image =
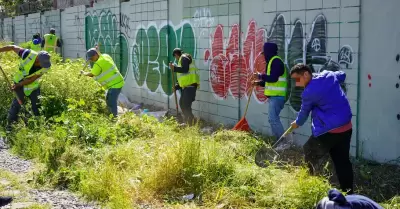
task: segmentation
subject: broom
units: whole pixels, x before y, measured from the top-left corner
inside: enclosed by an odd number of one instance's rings
[[[248,99],[244,114],[240,121],[234,126],[232,130],[245,131],[250,132],[251,130],[246,118],[246,116],[248,109],[251,98],[251,94],[253,90],[254,86],[253,85],[250,89],[250,93]]]

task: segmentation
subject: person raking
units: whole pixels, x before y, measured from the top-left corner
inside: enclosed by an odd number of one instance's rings
[[[47,52],[43,51],[37,52],[33,50],[27,49],[22,48],[14,45],[9,45],[4,47],[0,48],[0,52],[14,51],[21,58],[20,62],[19,69],[14,76],[12,90],[16,92],[17,97],[12,102],[11,107],[9,111],[8,118],[8,123],[7,130],[10,130],[12,123],[16,122],[21,108],[21,104],[19,104],[18,99],[24,103],[25,96],[30,98],[31,102],[33,115],[38,116],[39,114],[39,106],[40,84],[39,80],[44,73],[48,72],[51,66],[50,56]]]
[[[87,51],[86,55],[87,61],[93,62],[93,66],[91,72],[87,72],[81,71],[81,75],[82,74],[89,77],[93,77],[103,88],[107,90],[106,101],[108,109],[112,113],[115,118],[118,114],[118,97],[121,92],[121,90],[125,84],[124,79],[110,55],[106,54],[102,54],[98,52],[98,48],[92,48]]]
[[[296,80],[296,86],[304,87],[301,108],[295,121],[290,124],[293,129],[297,128],[305,123],[310,113],[312,118],[312,134],[304,146],[305,160],[307,163],[311,174],[316,174],[316,166],[322,157],[329,153],[334,165],[341,189],[349,194],[353,194],[353,171],[349,156],[352,131],[352,114],[349,102],[345,94],[340,85],[345,81],[346,75],[343,71],[322,71],[321,73],[313,74],[309,66],[302,64],[297,64],[291,70],[290,74],[292,79]]]
[[[171,71],[177,73],[177,84],[173,88],[174,91],[181,90],[181,96],[179,100],[179,104],[182,110],[184,117],[184,121],[189,125],[193,125],[195,122],[195,118],[192,111],[192,104],[195,100],[196,96],[196,92],[200,85],[200,80],[197,67],[195,65],[190,54],[184,53],[182,49],[176,47],[173,51],[173,55],[178,62],[177,66],[171,63],[169,64]]]

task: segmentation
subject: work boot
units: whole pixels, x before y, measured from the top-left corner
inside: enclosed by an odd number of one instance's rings
[[[11,197],[0,197],[0,207],[7,205],[12,202],[13,198]]]

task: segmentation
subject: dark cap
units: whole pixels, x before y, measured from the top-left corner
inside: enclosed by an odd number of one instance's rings
[[[98,55],[97,50],[95,48],[91,48],[87,51],[86,55],[86,59],[87,61],[91,58],[96,55]]]
[[[55,29],[53,28],[51,28],[50,31],[50,33],[55,33]]]
[[[183,53],[182,49],[178,48],[175,48],[173,51],[173,55],[175,55],[177,53],[182,54]]]
[[[51,57],[49,53],[45,51],[40,51],[38,54],[38,59],[41,67],[44,68],[49,68],[51,67],[51,63],[50,59]]]

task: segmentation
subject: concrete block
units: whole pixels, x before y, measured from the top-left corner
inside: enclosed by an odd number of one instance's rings
[[[322,1],[324,0],[306,0],[306,9],[322,9]]]
[[[291,9],[291,0],[278,0],[277,3],[277,9],[278,13],[280,11],[290,11]]]
[[[232,3],[234,4],[229,4],[229,15],[239,15],[240,13],[240,3]]]
[[[346,8],[341,8],[340,10],[340,14],[341,22],[359,22],[360,20],[360,12],[358,7],[348,7]]]
[[[167,0],[166,2],[165,0],[161,2],[161,10],[167,10],[168,8]]]
[[[240,20],[240,15],[230,15],[228,19],[229,23],[229,25],[230,27],[235,24],[239,24]]]
[[[323,0],[323,8],[335,8],[340,7],[340,1],[342,0]]]
[[[199,6],[202,7],[208,7],[209,3],[207,0],[200,0],[199,2]]]
[[[327,44],[327,53],[329,53],[329,57],[330,56],[335,60],[337,60],[338,51],[340,48],[340,43],[338,35],[338,33],[336,37],[328,35],[328,37],[326,40]],[[330,30],[328,30],[328,34],[330,33]]]
[[[301,20],[301,21],[303,24],[306,17],[306,11],[304,10],[302,11],[292,11],[290,12],[292,27],[295,22],[295,20]]]
[[[208,0],[208,4],[209,6],[213,5],[217,5],[219,1],[217,0]]]
[[[276,0],[265,0],[264,3],[264,11],[265,13],[276,12],[277,10],[277,4]]]
[[[185,1],[183,1],[183,7],[186,8],[191,7],[191,2],[187,0]]]
[[[169,19],[168,18],[168,14],[167,10],[163,10],[165,11],[161,11],[160,14],[160,19],[165,20]]]
[[[349,38],[355,38],[359,37],[359,23],[343,23],[341,24],[340,25],[340,37]]]
[[[225,30],[225,28],[228,28],[229,24],[229,16],[220,16],[217,18],[219,18],[218,20],[218,24],[222,24],[224,27],[224,36],[228,35],[227,34]],[[229,34],[229,31],[228,32]]]
[[[360,6],[360,0],[341,0],[341,7],[347,7]]]
[[[218,4],[228,4],[229,2],[229,0],[218,0]]]
[[[190,8],[186,8],[188,9],[183,9],[183,19],[191,19],[193,16]]]
[[[160,11],[161,9],[161,2],[154,2],[154,11]]]
[[[291,9],[292,11],[297,10],[305,10],[306,8],[306,0],[291,0]]]
[[[212,16],[218,16],[219,15],[218,10],[219,9],[218,5],[213,5],[208,7],[210,8],[209,9]]]
[[[141,14],[141,20],[143,21],[144,20],[148,20],[147,12],[143,12],[139,14]]]
[[[140,13],[144,10],[142,8],[145,6],[141,6],[144,4],[139,4],[137,5],[136,6],[136,12],[138,13]]]
[[[219,4],[218,7],[218,15],[220,16],[229,15],[229,5],[227,4]]]
[[[189,0],[191,3],[191,7],[199,7],[200,5],[200,0]]]
[[[239,3],[241,1],[239,0],[229,0],[229,3]]]

